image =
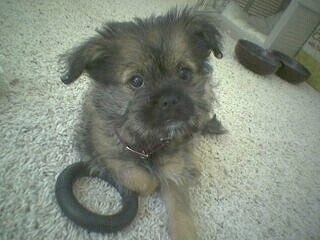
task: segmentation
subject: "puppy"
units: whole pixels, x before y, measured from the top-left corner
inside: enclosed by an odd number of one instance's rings
[[[67,84],[74,82],[83,72],[87,73],[93,81],[84,103],[82,121],[83,136],[78,139],[83,142],[93,168],[108,170],[119,184],[142,195],[148,195],[159,189],[163,198],[168,214],[168,230],[172,240],[196,240],[197,236],[189,203],[189,188],[199,174],[196,159],[192,158],[193,144],[193,136],[198,133],[222,133],[226,131],[215,117],[210,117],[214,95],[210,82],[212,69],[207,61],[212,50],[216,57],[222,57],[221,48],[221,36],[210,16],[194,7],[188,7],[181,9],[174,9],[162,16],[152,16],[146,19],[137,18],[131,22],[107,22],[97,34],[63,56],[67,68],[61,80]]]

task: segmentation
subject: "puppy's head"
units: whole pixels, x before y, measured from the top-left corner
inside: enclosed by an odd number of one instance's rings
[[[207,62],[211,50],[218,57],[222,57],[221,50],[220,36],[210,16],[193,8],[186,8],[181,10],[174,9],[162,16],[157,17],[153,16],[147,19],[136,19],[132,22],[115,22],[107,23],[102,29],[98,31],[99,35],[95,36],[65,55],[66,65],[66,72],[62,79],[64,83],[68,84],[75,81],[85,70],[94,81],[94,89],[92,99],[97,110],[104,118],[113,119],[119,125],[125,125],[133,131],[145,135],[156,134],[173,136],[178,134],[183,135],[189,131],[199,129],[208,116],[213,98],[213,93],[209,84],[211,69]]]

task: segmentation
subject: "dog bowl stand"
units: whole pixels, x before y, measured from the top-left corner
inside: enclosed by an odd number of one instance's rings
[[[222,12],[222,25],[231,36],[237,40],[240,39],[246,39],[256,43],[265,48],[270,48],[278,50],[292,57],[295,56],[309,38],[313,32],[320,23],[320,2],[317,0],[292,0],[286,8],[275,15],[269,16],[270,17],[274,16],[272,27],[268,32],[261,32],[259,27],[252,22],[261,22],[266,21],[265,8],[271,7],[268,0],[239,0],[239,3],[242,3],[242,8],[234,1],[230,2]],[[254,7],[255,12],[255,16],[248,14],[250,6]],[[284,0],[277,0],[280,2]]]
[[[288,7],[286,9],[281,16],[279,20],[270,33],[265,41],[263,45],[264,48],[270,48],[282,51],[284,53],[292,57],[295,56],[309,38],[314,30],[319,25],[320,21],[320,2],[312,0],[292,0]]]

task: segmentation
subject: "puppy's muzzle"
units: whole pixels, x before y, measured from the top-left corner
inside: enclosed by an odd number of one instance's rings
[[[177,106],[180,102],[181,98],[176,92],[172,91],[165,94],[164,94],[159,98],[158,103],[158,107],[162,110],[167,110],[172,109]]]
[[[187,95],[184,94],[182,90],[169,88],[162,91],[155,99],[155,107],[154,111],[158,112],[156,118],[162,122],[168,123],[168,121],[186,121],[193,113],[193,108],[192,103]]]

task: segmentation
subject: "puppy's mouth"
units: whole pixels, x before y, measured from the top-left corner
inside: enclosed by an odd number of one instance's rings
[[[178,108],[171,111],[160,113],[154,120],[157,125],[166,129],[178,129],[188,124],[190,117],[191,119],[192,114],[187,107],[185,107],[181,109]]]
[[[185,127],[186,124],[182,121],[170,119],[165,121],[164,128],[167,133],[169,138],[170,138],[174,137],[177,133],[182,131]]]
[[[168,129],[177,129],[181,128],[184,124],[184,122],[180,120],[169,119],[165,121],[164,127]]]

